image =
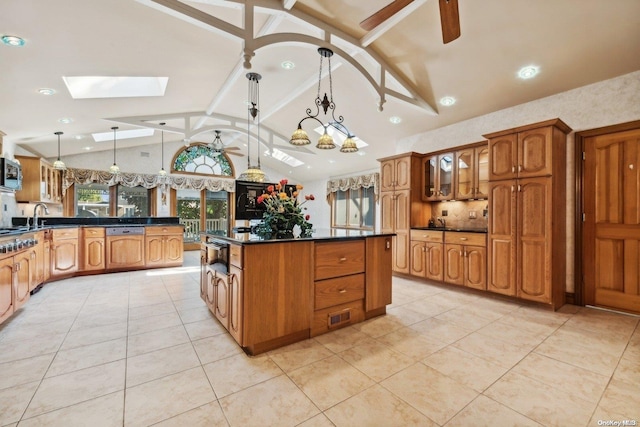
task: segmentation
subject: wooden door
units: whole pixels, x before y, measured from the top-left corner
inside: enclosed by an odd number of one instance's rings
[[[205,301],[210,310],[214,312],[215,308],[216,286],[216,282],[215,271],[211,269],[207,268],[206,270]]]
[[[229,319],[228,328],[229,332],[238,344],[242,345],[243,313],[243,297],[242,274],[242,270],[232,265],[230,266],[229,285]]]
[[[477,198],[487,198],[489,193],[489,150],[487,145],[483,147],[477,147],[475,150],[474,164],[475,168],[475,179],[476,187],[474,195]]]
[[[518,268],[517,287],[517,296],[524,299],[547,303],[551,302],[552,274],[551,268],[552,264],[551,251],[553,242],[552,229],[552,177],[540,177],[518,180],[517,197],[517,210],[518,214],[517,229],[517,264]]]
[[[446,153],[438,156],[438,172],[437,182],[438,186],[437,189],[438,195],[437,200],[451,200],[454,196],[454,191],[455,179],[454,181],[455,159],[453,153]]]
[[[498,293],[512,296],[516,296],[516,199],[515,195],[516,185],[516,180],[490,182],[489,189],[489,208],[488,246],[489,270],[487,286],[487,290]]]
[[[395,231],[394,217],[395,215],[395,198],[393,192],[381,192],[380,195],[381,224],[381,232],[386,233],[391,233]]]
[[[487,263],[486,254],[486,248],[477,246],[468,246],[464,248],[465,254],[464,262],[465,280],[464,285],[471,288],[482,290],[486,290],[486,267]]]
[[[144,236],[140,235],[125,235],[121,236],[107,236],[106,241],[106,265],[107,269],[128,269],[134,267],[141,267],[145,265],[145,244]]]
[[[432,243],[428,242],[425,244],[426,248],[426,278],[433,280],[442,281],[444,276],[443,261],[444,257],[443,252],[443,243]]]
[[[551,126],[520,132],[518,135],[518,154],[517,173],[519,178],[535,177],[540,176],[548,176],[552,174],[552,153],[553,129]]]
[[[381,192],[388,191],[393,191],[395,182],[395,162],[393,159],[381,162],[381,173],[380,190]]]
[[[422,169],[422,191],[421,198],[425,201],[433,201],[438,200],[438,173],[437,169],[438,159],[437,155],[423,158]]]
[[[410,274],[415,276],[422,277],[426,277],[426,251],[425,242],[419,241],[410,241],[410,253],[411,257],[410,264]]]
[[[105,258],[105,242],[104,237],[90,237],[84,239],[84,243],[83,270],[85,271],[100,270],[105,269],[106,265]]]
[[[493,138],[489,140],[489,152],[490,158],[489,181],[512,179],[516,177],[516,165],[518,161],[517,146],[517,134],[509,134]]]
[[[410,194],[410,190],[404,190],[395,192],[395,205],[394,228],[395,231],[401,230],[404,231],[409,232],[410,224],[410,211],[411,207]]]
[[[393,239],[394,252],[393,263],[393,271],[409,274],[410,268],[409,246],[410,242],[409,237],[409,232],[397,230],[396,235]]]
[[[58,276],[78,272],[78,238],[73,239],[53,240],[51,248],[51,276]]]
[[[146,266],[159,266],[163,264],[164,260],[164,237],[161,235],[146,235],[145,238],[145,262]]]
[[[178,265],[182,264],[183,260],[183,246],[182,235],[167,235],[165,238],[165,261],[169,264],[174,265]]]
[[[25,304],[28,300],[30,296],[31,270],[31,252],[24,252],[14,257],[14,310],[16,310]]]
[[[12,315],[14,311],[14,302],[13,277],[14,261],[13,256],[0,260],[0,323],[1,323]]]
[[[411,156],[400,158],[395,160],[395,190],[399,190],[410,189],[411,185]]]
[[[228,330],[229,328],[229,285],[227,281],[227,276],[228,275],[216,272],[215,277],[215,285],[214,290],[215,296],[214,315],[223,326]]]
[[[385,306],[392,303],[392,259],[393,249],[392,238],[388,236],[372,237],[366,239],[365,246],[366,258],[365,285],[366,289],[365,298],[365,310],[367,312],[378,309],[385,309]]]
[[[463,246],[455,244],[444,244],[444,281],[448,283],[460,285],[464,284],[464,279]]]
[[[586,138],[584,142],[585,153],[584,176],[584,206],[585,218],[583,230],[583,257],[585,292],[585,303],[627,311],[640,313],[640,139],[640,129]]]

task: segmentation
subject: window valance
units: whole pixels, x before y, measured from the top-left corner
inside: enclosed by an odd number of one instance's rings
[[[211,178],[198,178],[169,175],[163,177],[153,174],[123,173],[115,175],[110,172],[86,169],[68,168],[64,173],[63,178],[62,191],[63,195],[69,187],[74,184],[82,184],[97,183],[111,186],[119,184],[129,187],[134,187],[141,186],[148,189],[158,187],[164,192],[169,188],[178,189],[187,189],[235,192],[235,180],[232,178],[223,178],[219,177]]]
[[[375,200],[377,201],[379,196],[379,173],[374,173],[358,176],[330,180],[327,182],[326,197],[328,198],[330,194],[339,191],[345,191],[349,189],[355,190],[361,188],[373,188]]]

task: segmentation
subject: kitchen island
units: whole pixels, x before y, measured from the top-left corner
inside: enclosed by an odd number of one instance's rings
[[[312,238],[273,240],[262,240],[250,234],[239,234],[229,237],[210,234],[202,234],[201,275],[201,296],[213,314],[247,353],[254,355],[366,320],[386,313],[386,305],[391,303],[392,234],[354,231],[315,232]]]

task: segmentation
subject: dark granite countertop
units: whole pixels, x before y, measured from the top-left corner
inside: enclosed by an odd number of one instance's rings
[[[46,229],[51,229],[83,227],[124,227],[139,226],[143,227],[166,226],[181,226],[178,217],[137,217],[133,218],[129,217],[125,218],[111,217],[85,218],[63,217],[42,217],[44,224],[39,221],[39,228],[26,227],[27,217],[15,217],[12,219],[13,227],[0,227],[0,237],[10,237],[19,236],[25,233],[30,233]]]
[[[320,240],[325,241],[334,241],[355,239],[367,237],[392,236],[396,233],[386,233],[370,231],[352,230],[342,230],[319,229],[313,232],[312,237],[306,238],[282,239],[263,239],[254,234],[248,233],[234,233],[230,236],[226,236],[219,234],[215,231],[202,232],[209,237],[226,241],[230,243],[241,244],[258,244],[267,243],[316,241]]]
[[[412,227],[412,229],[424,230],[435,231],[458,232],[486,233],[488,232],[487,228],[475,228],[453,227]]]

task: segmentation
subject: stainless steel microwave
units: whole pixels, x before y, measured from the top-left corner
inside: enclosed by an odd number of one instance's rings
[[[20,190],[22,187],[22,175],[21,166],[18,162],[2,157],[0,160],[0,186],[9,189],[16,190]]]

